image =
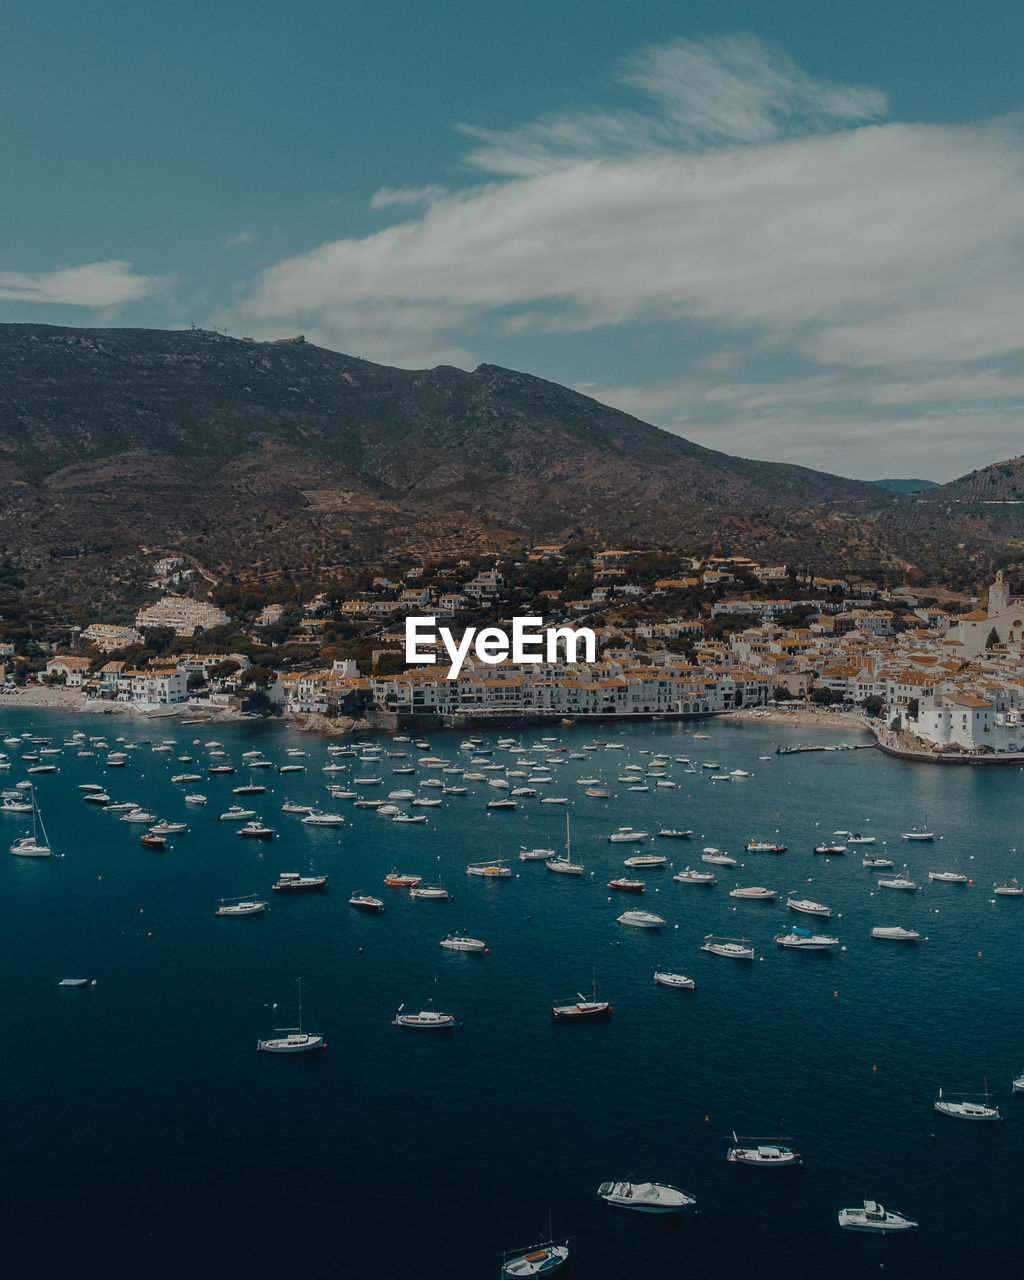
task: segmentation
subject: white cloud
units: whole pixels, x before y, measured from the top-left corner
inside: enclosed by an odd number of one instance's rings
[[[558,335],[610,329],[628,342],[632,325],[656,326],[669,356],[664,377],[652,385],[606,392],[634,413],[723,448],[751,445],[749,452],[864,473],[850,449],[889,446],[901,430],[918,450],[929,432],[962,450],[963,410],[984,402],[970,429],[996,457],[1020,450],[996,439],[1012,419],[1000,398],[1021,396],[1017,367],[1024,344],[1024,144],[1018,119],[978,125],[871,124],[887,107],[880,91],[816,82],[750,36],[646,49],[625,63],[619,80],[647,98],[646,110],[571,111],[500,132],[462,128],[475,141],[468,162],[502,176],[455,193],[433,187],[377,191],[373,207],[424,206],[375,235],[334,241],[266,269],[227,323],[279,333],[300,328],[335,346],[379,360],[422,366],[434,361],[467,364],[524,334]],[[763,377],[770,363],[788,369],[783,383]]]
[[[229,237],[224,242],[224,247],[228,248],[241,247],[254,243],[257,239],[256,234],[249,230],[243,230]]]
[[[155,278],[133,273],[131,263],[120,261],[108,261],[38,273],[0,272],[0,300],[96,307],[110,307],[141,299],[149,293],[155,284]]]

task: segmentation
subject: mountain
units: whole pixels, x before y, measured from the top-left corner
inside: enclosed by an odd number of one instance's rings
[[[1024,502],[1024,457],[1018,457],[990,465],[934,489],[927,494],[928,501],[967,503],[1009,503],[1016,504]]]
[[[909,495],[919,493],[939,486],[936,482],[917,479],[883,479],[869,482],[873,485],[899,493]]]
[[[0,539],[4,552],[59,597],[77,601],[118,597],[119,579],[138,580],[138,562],[153,549],[181,549],[194,555],[212,575],[324,569],[404,553],[415,557],[493,550],[533,540],[626,540],[778,556],[835,570],[914,567],[937,559],[933,530],[906,534],[899,524],[907,500],[871,485],[794,466],[736,458],[692,443],[554,383],[487,364],[468,372],[446,366],[418,372],[391,368],[315,347],[301,339],[259,343],[203,331],[95,330],[0,324]]]

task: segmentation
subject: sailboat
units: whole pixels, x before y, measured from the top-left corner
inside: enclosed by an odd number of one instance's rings
[[[503,1263],[500,1275],[503,1280],[515,1280],[519,1277],[546,1276],[560,1269],[567,1261],[569,1257],[568,1239],[560,1243],[553,1241],[549,1211],[549,1230],[547,1239],[534,1245],[525,1251],[517,1250],[506,1252],[503,1256]]]
[[[564,855],[548,859],[545,864],[548,870],[564,874],[582,875],[585,869],[583,864],[573,862],[571,858],[570,825],[570,820],[568,812],[566,818],[566,842]]]
[[[258,1051],[283,1054],[305,1052],[327,1048],[323,1035],[304,1032],[302,1028],[302,1009],[301,978],[298,978],[298,1026],[294,1028],[275,1028],[284,1034],[278,1037],[258,1041]]]
[[[33,830],[31,836],[26,835],[15,841],[10,847],[11,854],[19,856],[32,857],[50,857],[52,852],[49,843],[36,802],[34,788],[30,788],[32,807]],[[42,843],[39,839],[39,831],[42,831]]]
[[[955,1118],[979,1121],[989,1121],[1001,1119],[998,1105],[994,1107],[989,1105],[989,1097],[986,1077],[985,1082],[984,1104],[967,1100],[961,1101],[950,1101],[944,1098],[942,1088],[939,1089],[939,1098],[935,1101],[933,1109],[937,1112]]]
[[[591,998],[587,999],[582,993],[577,993],[578,998],[574,1003],[557,1004],[552,1007],[551,1015],[554,1020],[604,1017],[612,1013],[612,1004],[607,1001],[597,1001],[596,996],[596,965],[593,970]]]
[[[430,1008],[416,1013],[404,1013],[405,1006],[404,1001],[400,1006],[391,1025],[410,1029],[441,1030],[455,1029],[456,1020],[453,1014],[437,1010],[434,995],[428,1001]],[[436,992],[436,976],[434,982],[434,988]]]

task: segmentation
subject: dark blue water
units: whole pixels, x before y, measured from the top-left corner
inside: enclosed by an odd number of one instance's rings
[[[570,795],[574,849],[589,868],[583,882],[516,861],[511,882],[466,877],[466,863],[564,841],[565,809],[523,799],[517,812],[486,812],[494,791],[480,783],[428,813],[427,827],[396,825],[341,801],[348,825],[313,831],[279,810],[283,799],[327,802],[324,742],[261,725],[207,727],[4,710],[0,729],[65,735],[77,729],[140,741],[123,771],[65,750],[58,774],[37,776],[39,801],[58,860],[0,859],[0,952],[4,970],[0,1195],[7,1216],[6,1273],[25,1276],[275,1277],[301,1269],[308,1276],[496,1277],[502,1249],[531,1244],[548,1230],[572,1237],[572,1274],[598,1279],[723,1274],[788,1279],[795,1269],[835,1277],[1017,1275],[1024,1097],[1008,1091],[1024,1064],[1020,971],[1024,899],[992,899],[992,881],[1023,873],[1020,770],[929,769],[864,751],[770,757],[774,742],[806,741],[811,732],[709,722],[707,742],[679,724],[596,731],[628,748],[565,763],[542,794]],[[692,843],[656,842],[681,868],[713,843],[745,862],[709,889],[674,883],[671,871],[648,871],[644,898],[611,897],[604,886],[634,849],[605,839],[625,825],[693,827]],[[771,937],[799,918],[776,904],[734,902],[726,893],[736,880],[829,901],[843,953],[781,952]],[[240,753],[260,745],[276,763],[296,743],[310,752],[306,774],[256,773],[272,793],[243,799],[281,832],[272,846],[245,841],[216,819],[246,776]],[[600,1181],[629,1176],[674,1183],[698,1197],[698,1215],[664,1221],[609,1211],[594,1194]],[[814,843],[840,828],[873,832],[926,886],[914,895],[877,889],[858,852],[827,860],[811,854]],[[752,778],[717,784],[669,766],[678,788],[630,794],[616,776],[657,748],[751,771]],[[77,784],[93,780],[191,828],[160,855],[139,847],[141,829],[82,802]],[[798,1171],[742,1169],[726,1164],[727,1134],[778,1135],[781,1125],[805,1159]],[[871,1197],[921,1220],[917,1237],[872,1239],[838,1230],[837,1209]],[[328,1038],[327,1053],[287,1058],[256,1054],[256,1039],[295,1021],[295,976],[302,975],[306,1015]],[[984,1075],[1007,1117],[1001,1125],[971,1125],[932,1114],[937,1089],[980,1093]],[[240,771],[183,787],[169,781],[186,749],[206,764],[193,738],[221,740]],[[593,967],[614,1016],[596,1025],[552,1025],[550,1003],[589,989]],[[399,1003],[423,1008],[436,979],[437,1003],[465,1021],[456,1034],[412,1033],[390,1025]],[[449,885],[454,902],[415,901],[381,883],[392,864]],[[278,872],[311,867],[332,877],[328,894],[282,898],[268,892]],[[762,959],[745,965],[700,953],[707,932],[752,938]],[[215,919],[218,899],[254,890],[273,899],[269,914],[246,919]],[[437,943],[453,927],[487,940],[488,956],[446,953]],[[871,925],[900,923],[928,935],[917,947],[871,940]],[[624,929],[615,916],[640,905],[670,921],[659,933]],[[387,912],[371,918],[347,906],[352,888],[384,896]],[[695,977],[693,994],[653,984],[657,964]],[[959,861],[971,885],[928,884],[927,869]],[[459,734],[433,734],[431,753],[468,762]],[[933,846],[903,843],[898,831],[925,821],[943,838]],[[785,841],[787,855],[743,855],[748,837]],[[576,777],[602,777],[613,799],[585,799]],[[571,750],[593,739],[593,729],[552,729]],[[5,785],[26,777],[20,747],[0,746],[14,761]],[[58,989],[62,976],[96,978],[90,990]],[[385,768],[383,790],[418,784]],[[154,754],[148,742],[174,736],[175,754]],[[202,811],[182,802],[193,788],[210,796]],[[24,826],[2,816],[5,849]],[[350,760],[349,777],[372,772]]]

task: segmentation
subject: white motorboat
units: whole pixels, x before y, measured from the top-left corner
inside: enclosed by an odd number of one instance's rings
[[[172,776],[171,782],[180,784],[189,783],[201,780],[201,775],[193,773],[183,773]]]
[[[915,841],[922,842],[933,841],[935,837],[933,832],[924,828],[914,828],[908,831],[901,832],[901,838],[906,841]]]
[[[468,936],[464,933],[453,932],[441,939],[440,944],[443,948],[454,951],[483,953],[487,951],[486,942]]]
[[[916,1230],[919,1226],[917,1222],[897,1212],[885,1210],[883,1206],[875,1201],[865,1200],[862,1207],[843,1208],[838,1212],[838,1221],[840,1228],[881,1233]]]
[[[220,905],[215,912],[215,916],[221,917],[254,915],[265,912],[268,908],[268,902],[257,899],[253,894],[246,898],[222,899]]]
[[[410,897],[419,899],[448,900],[449,896],[448,890],[442,885],[425,885],[420,883],[412,886],[410,889]]]
[[[521,846],[519,854],[520,861],[535,860],[546,860],[556,857],[556,850],[547,848],[540,848],[528,849]]]
[[[951,1101],[943,1097],[943,1089],[939,1088],[939,1097],[933,1104],[934,1111],[949,1117],[972,1121],[997,1121],[1001,1119],[999,1107],[989,1105],[987,1087],[984,1096],[985,1100],[983,1104],[971,1100]]]
[[[381,913],[384,909],[384,904],[382,900],[374,896],[368,894],[357,892],[353,892],[349,899],[349,905],[355,908],[371,913]]]
[[[750,939],[735,939],[706,935],[705,941],[701,947],[702,951],[728,958],[751,960],[755,959],[755,950],[750,944]]]
[[[916,942],[921,936],[919,932],[899,926],[876,926],[871,929],[871,937],[885,939]]]
[[[637,830],[631,827],[620,827],[617,831],[607,837],[608,841],[614,843],[628,843],[630,842],[641,843],[648,838],[648,832]]]
[[[219,821],[224,822],[240,822],[255,818],[256,814],[254,810],[244,808],[237,805],[231,805],[229,809],[219,815]]]
[[[305,892],[321,892],[326,890],[328,886],[328,877],[324,875],[313,875],[305,876],[298,872],[282,872],[272,886],[273,891],[282,893]]]
[[[929,871],[929,881],[936,881],[964,884],[970,882],[967,875],[959,872],[947,870],[941,871]]]
[[[747,853],[769,853],[780,854],[786,852],[788,847],[784,844],[771,842],[750,840],[745,847]]]
[[[653,980],[657,983],[675,988],[691,990],[695,989],[695,980],[683,974],[663,971],[658,967],[653,976]]]
[[[275,830],[265,824],[259,819],[250,819],[235,833],[241,837],[260,840],[272,840],[275,835]]]
[[[827,917],[831,917],[831,906],[808,899],[799,899],[791,896],[787,898],[786,905],[788,909],[801,913]]]
[[[193,793],[185,796],[184,798],[186,803],[197,805],[205,805],[207,802],[207,797],[200,793]]]
[[[677,1213],[696,1205],[696,1198],[677,1188],[663,1183],[618,1181],[601,1183],[597,1193],[609,1206],[649,1213]]]
[[[337,813],[313,810],[300,820],[304,825],[337,827],[344,824],[344,817]]]
[[[702,861],[710,864],[726,866],[737,866],[737,860],[729,855],[716,849],[706,849],[702,854]]]
[[[634,910],[625,912],[617,917],[617,922],[629,926],[644,928],[659,928],[667,923],[660,915],[644,911]]]
[[[1020,1075],[1012,1080],[1012,1092],[1024,1092],[1024,1071],[1022,1071]]]
[[[819,934],[813,934],[808,930],[794,927],[789,934],[775,935],[775,942],[782,947],[794,949],[817,950],[827,950],[839,945],[839,939],[835,936]]]
[[[644,854],[640,855],[635,855],[624,860],[624,865],[633,868],[652,868],[665,866],[668,861],[667,856],[656,854]]]
[[[301,977],[298,981],[298,1026],[294,1028],[276,1028],[283,1035],[258,1041],[257,1051],[281,1054],[288,1054],[318,1050],[326,1048],[326,1042],[322,1035],[304,1032],[302,1028],[302,1010]]]
[[[607,887],[611,890],[638,893],[642,893],[645,888],[645,881],[639,879],[624,877],[619,877],[608,882]]]
[[[715,873],[710,871],[701,871],[687,866],[684,871],[674,874],[673,879],[678,882],[702,885],[709,885],[714,883],[716,879]]]
[[[893,860],[880,856],[869,855],[862,860],[862,864],[863,868],[888,869],[895,867]]]
[[[281,806],[281,811],[286,813],[299,814],[307,814],[313,811],[314,806],[301,804],[286,800]]]
[[[994,884],[993,891],[996,895],[1017,897],[1024,896],[1024,888],[1018,882],[1015,877],[1011,881],[1000,884]]]
[[[777,1143],[766,1142],[760,1139],[739,1139],[734,1131],[732,1135],[734,1144],[728,1149],[726,1158],[729,1162],[754,1166],[762,1168],[769,1167],[775,1168],[792,1167],[800,1163],[800,1155],[790,1147]]]
[[[119,821],[127,823],[135,823],[139,824],[144,823],[148,825],[158,822],[157,815],[146,810],[140,807],[135,807],[122,814]],[[107,805],[107,811],[113,811],[113,806]]]
[[[815,855],[836,856],[844,854],[846,850],[846,845],[833,843],[823,843],[814,847],[813,851]]]
[[[876,843],[876,836],[866,836],[859,833],[855,833],[848,836],[846,843],[849,845],[872,845]]]
[[[777,895],[777,891],[761,886],[749,886],[745,887],[737,885],[733,890],[729,891],[729,897],[747,900],[757,900],[772,901]]]
[[[162,820],[150,828],[150,834],[160,836],[167,836],[173,834],[178,834],[186,832],[188,828],[186,823],[174,822],[169,822],[166,820]]]

